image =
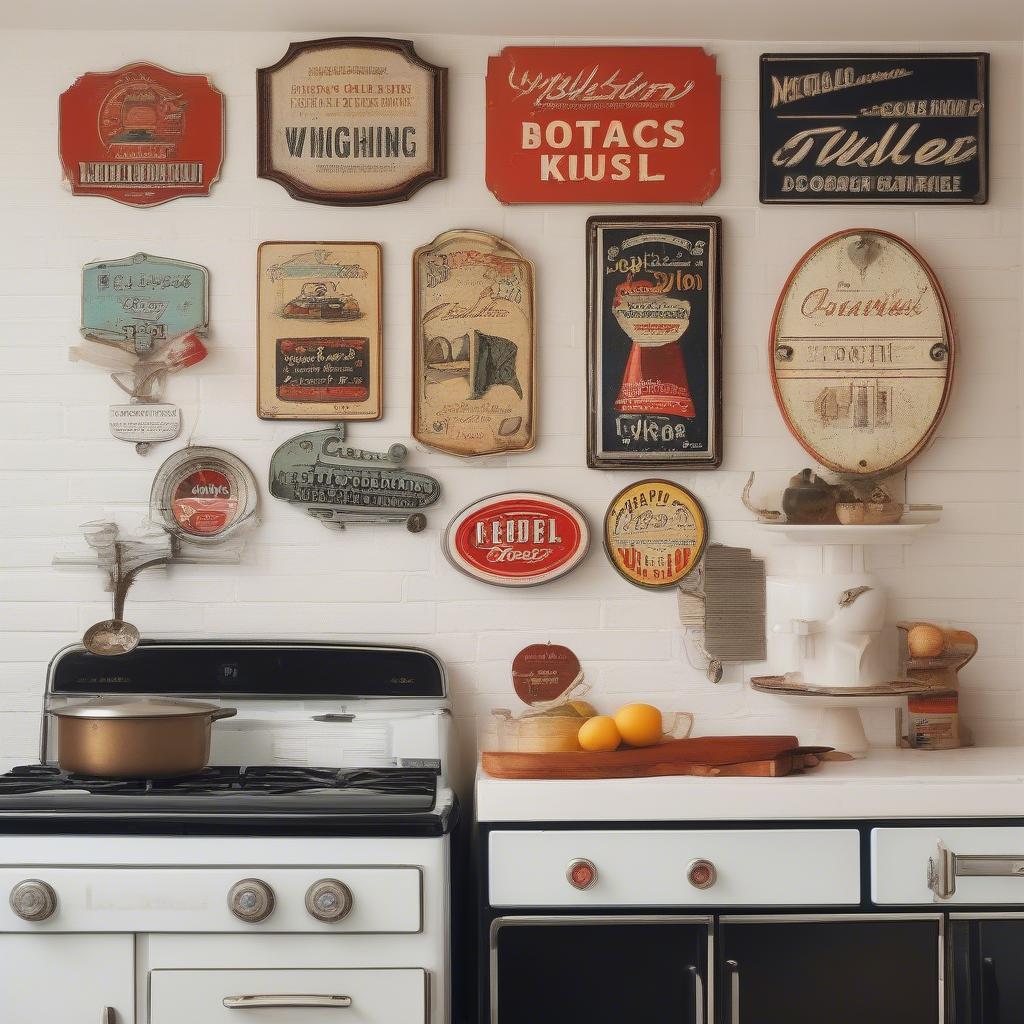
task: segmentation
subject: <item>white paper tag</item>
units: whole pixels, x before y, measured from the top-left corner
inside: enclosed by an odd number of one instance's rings
[[[175,405],[159,403],[131,403],[111,406],[109,410],[109,428],[112,435],[119,439],[135,443],[173,440],[179,435],[181,428],[181,410]]]

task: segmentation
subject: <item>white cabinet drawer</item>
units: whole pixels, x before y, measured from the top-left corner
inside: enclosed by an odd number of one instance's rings
[[[760,906],[853,905],[860,901],[859,837],[857,830],[786,830],[662,831],[494,831],[489,836],[489,902],[494,907],[594,906]],[[576,859],[590,860],[597,869],[597,881],[587,890],[576,890],[565,877],[568,865]],[[687,881],[687,866],[697,858],[711,861],[718,877],[708,889],[697,889]]]
[[[425,1024],[427,1009],[427,975],[420,969],[354,969],[350,970],[157,970],[150,972],[150,1024],[245,1024],[246,1020],[263,1024],[395,1024]]]
[[[946,904],[1024,904],[1024,828],[1007,826],[980,827],[933,826],[905,828],[880,828],[872,830],[872,902],[881,905]],[[935,889],[953,892],[943,898],[929,884],[929,862],[933,869]],[[940,842],[947,852],[944,857],[940,852]]]

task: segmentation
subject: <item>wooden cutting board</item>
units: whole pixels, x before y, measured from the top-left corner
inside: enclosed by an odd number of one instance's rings
[[[481,756],[483,769],[495,779],[591,779],[694,775],[699,776],[717,776],[776,777],[816,765],[821,756],[832,749],[827,747],[801,747],[796,736],[716,736],[674,740],[643,748],[629,748],[608,752],[557,752],[547,753],[483,752]]]

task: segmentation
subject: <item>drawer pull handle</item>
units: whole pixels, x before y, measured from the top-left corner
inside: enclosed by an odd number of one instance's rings
[[[103,1008],[101,1024],[117,1024],[117,1018],[115,1008],[107,1006]]]
[[[346,995],[324,994],[251,994],[225,997],[222,1001],[224,1007],[231,1009],[265,1008],[270,1007],[287,1008],[320,1007],[347,1008],[352,1006],[352,999]]]
[[[971,855],[957,854],[948,848],[940,840],[936,855],[928,860],[927,879],[928,885],[938,900],[947,900],[956,893],[956,877],[1024,877],[1024,858],[1010,855]]]
[[[584,858],[577,858],[570,862],[566,869],[566,878],[570,885],[576,889],[582,891],[588,890],[596,884],[598,877],[598,869],[592,861]]]

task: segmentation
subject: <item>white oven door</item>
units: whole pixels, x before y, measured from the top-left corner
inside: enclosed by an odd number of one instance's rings
[[[150,1024],[332,1024],[425,1024],[427,1017],[427,973],[419,969],[285,970],[155,970],[150,972]]]

